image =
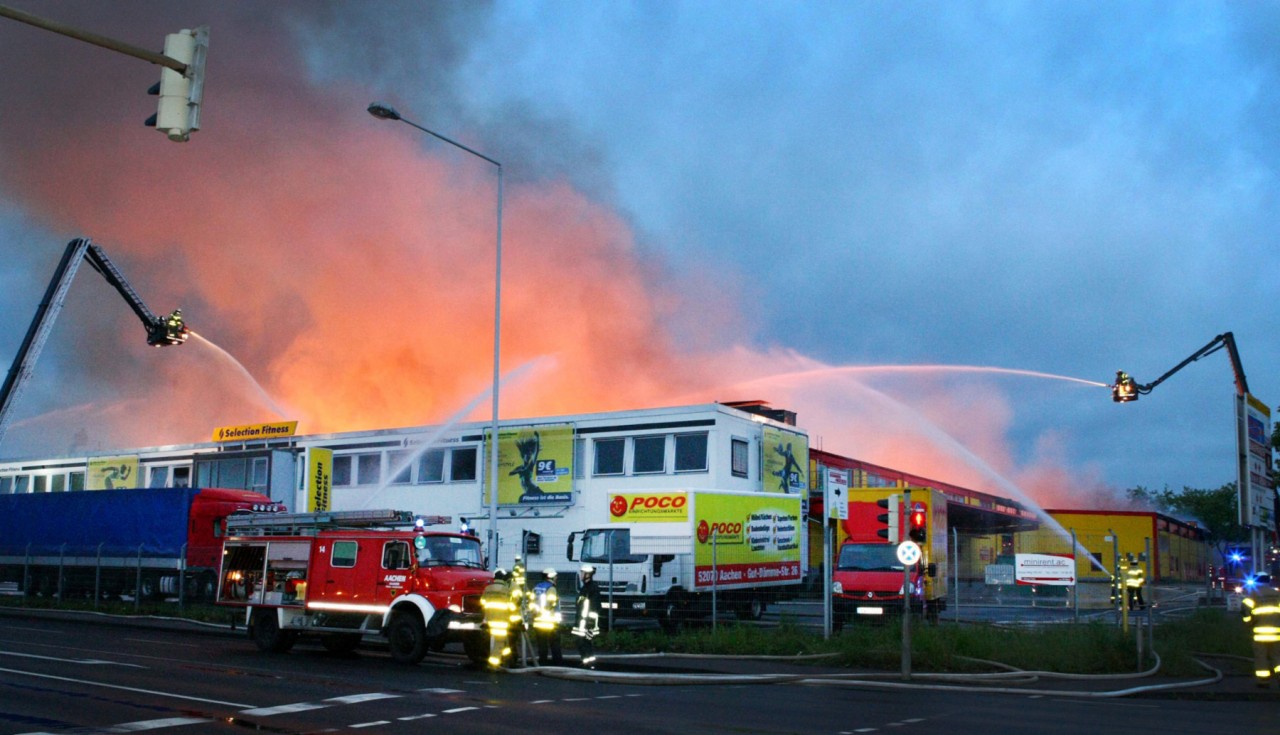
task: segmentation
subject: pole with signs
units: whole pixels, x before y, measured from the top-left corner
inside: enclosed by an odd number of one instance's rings
[[[905,549],[908,545],[915,546],[914,542],[908,540],[900,544],[898,554],[899,561],[903,563],[904,572],[903,593],[902,638],[902,652],[901,671],[903,680],[909,680],[911,673],[910,614],[911,582],[911,566],[903,557],[909,553],[909,549]],[[911,492],[909,488],[904,491],[904,512],[911,507]]]

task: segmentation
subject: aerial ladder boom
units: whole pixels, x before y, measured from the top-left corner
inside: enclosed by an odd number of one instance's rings
[[[69,243],[32,321],[11,367],[0,390],[0,441],[2,441],[12,417],[12,410],[26,382],[63,306],[71,283],[82,262],[87,260],[92,268],[98,272],[119,292],[142,322],[147,332],[147,344],[158,346],[181,344],[189,337],[189,331],[182,319],[181,311],[176,309],[166,317],[157,317],[146,305],[102,250],[86,238],[78,238]]]

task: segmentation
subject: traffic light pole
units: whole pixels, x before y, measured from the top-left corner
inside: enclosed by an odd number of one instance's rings
[[[33,15],[4,5],[0,5],[0,17],[5,17],[72,38],[169,68],[181,74],[187,73],[188,65],[163,54],[154,52],[114,39]]]
[[[903,602],[902,625],[902,641],[901,672],[903,680],[909,680],[911,676],[911,650],[910,623],[911,593],[910,589],[911,581],[911,565],[904,564]],[[904,491],[904,498],[903,513],[909,514],[911,508],[910,489]],[[908,515],[907,525],[910,526],[910,516]]]

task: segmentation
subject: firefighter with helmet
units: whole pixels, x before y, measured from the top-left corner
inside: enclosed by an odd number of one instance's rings
[[[557,571],[551,567],[543,571],[544,579],[532,588],[530,599],[530,606],[533,630],[537,645],[538,664],[544,666],[551,664],[562,665],[563,659],[560,638],[560,628],[562,620],[556,587]]]
[[[578,649],[583,667],[594,669],[596,658],[594,651],[593,638],[599,633],[599,611],[601,607],[599,588],[594,579],[595,567],[585,563],[580,569],[579,593],[576,602],[576,622],[572,632],[578,639]]]
[[[1242,601],[1243,620],[1251,626],[1255,667],[1256,684],[1260,687],[1266,687],[1280,680],[1280,583],[1267,574],[1260,574],[1255,579],[1255,587]]]
[[[497,569],[494,578],[484,590],[481,599],[485,629],[489,632],[490,650],[488,661],[490,668],[500,668],[507,657],[511,656],[511,618],[514,611],[511,602],[511,593],[508,573],[502,569]]]
[[[1135,561],[1131,555],[1128,560],[1128,566],[1125,571],[1124,584],[1126,591],[1127,604],[1130,610],[1142,610],[1146,607],[1143,595],[1143,589],[1145,585],[1145,572],[1140,561]]]

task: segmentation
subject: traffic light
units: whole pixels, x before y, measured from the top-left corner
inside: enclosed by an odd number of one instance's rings
[[[917,507],[911,511],[909,519],[910,524],[909,535],[910,540],[919,543],[924,543],[927,539],[926,510],[922,507]]]
[[[149,94],[159,96],[157,112],[146,121],[147,125],[155,127],[176,142],[188,141],[191,131],[199,129],[200,106],[202,99],[205,64],[208,45],[208,26],[193,29],[186,29],[166,36],[163,54],[187,66],[184,74],[167,67],[162,67],[160,81],[147,90]]]
[[[886,511],[877,515],[877,521],[886,526],[877,530],[877,535],[891,543],[897,543],[900,539],[900,495],[894,494],[876,501],[877,506]]]
[[[1139,396],[1138,386],[1132,377],[1123,371],[1117,371],[1116,381],[1112,388],[1113,402],[1127,402],[1136,401]]]

